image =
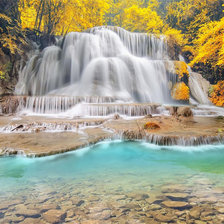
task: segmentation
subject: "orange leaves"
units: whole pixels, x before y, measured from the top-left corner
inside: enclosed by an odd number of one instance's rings
[[[172,98],[176,100],[189,100],[189,87],[183,82],[178,82],[180,83],[176,83],[173,88],[171,94]]]
[[[213,90],[211,94],[210,93],[210,98],[211,102],[217,106],[219,106],[224,107],[224,81],[220,81],[215,85],[213,86]]]
[[[157,124],[152,122],[148,122],[144,125],[144,129],[149,130],[153,130],[158,129],[161,127]]]

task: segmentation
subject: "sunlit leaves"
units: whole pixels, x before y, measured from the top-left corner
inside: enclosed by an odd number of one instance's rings
[[[211,93],[211,97],[210,99],[212,103],[218,106],[224,106],[224,81],[220,81],[215,85],[213,87],[213,91]]]
[[[189,100],[189,92],[190,94],[189,87],[183,82],[178,82],[180,83],[176,83],[173,88],[171,94],[173,99],[178,100]]]

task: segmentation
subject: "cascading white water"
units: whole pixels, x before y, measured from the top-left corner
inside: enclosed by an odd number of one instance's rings
[[[118,27],[112,27],[97,27],[90,29],[83,33],[73,32],[58,40],[57,44],[46,48],[42,51],[36,51],[20,73],[19,80],[15,92],[18,95],[27,95],[25,102],[23,97],[19,102],[18,111],[23,109],[37,113],[57,113],[64,112],[82,102],[90,104],[76,107],[78,111],[70,110],[76,114],[82,114],[95,116],[99,116],[100,114],[107,115],[111,113],[132,114],[138,115],[143,114],[144,108],[141,111],[131,112],[137,108],[130,105],[116,107],[108,105],[110,103],[133,102],[158,103],[162,104],[172,102],[169,86],[170,82],[174,83],[177,82],[177,75],[175,75],[174,63],[169,57],[165,36],[156,36],[151,34],[137,33],[132,33]],[[190,79],[190,90],[196,95],[203,92],[197,84],[197,80]],[[98,107],[92,103],[99,104],[108,104]],[[205,98],[203,102],[207,102]]]
[[[56,45],[45,48],[43,51],[36,54],[30,59],[25,67],[21,72],[18,83],[16,87],[16,95],[30,95],[34,96],[47,95],[86,96],[104,96],[113,97],[124,101],[165,103],[169,101],[170,97],[168,86],[168,75],[165,67],[168,59],[168,55],[165,38],[164,36],[157,37],[152,35],[137,33],[131,33],[117,27],[98,27],[90,29],[88,32],[82,33],[74,32],[69,34]]]

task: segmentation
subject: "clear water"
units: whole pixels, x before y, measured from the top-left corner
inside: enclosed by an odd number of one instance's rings
[[[114,142],[104,142],[94,146],[72,152],[43,158],[9,157],[0,158],[0,200],[5,203],[15,200],[22,204],[33,205],[37,206],[46,202],[57,203],[58,209],[62,208],[63,203],[74,198],[82,198],[85,202],[83,206],[94,206],[90,202],[92,197],[97,195],[101,202],[114,202],[117,195],[127,195],[131,193],[147,193],[152,198],[161,196],[163,188],[170,185],[177,185],[184,189],[183,191],[196,198],[196,203],[200,203],[200,198],[215,196],[217,201],[224,202],[223,194],[217,194],[216,189],[224,187],[224,145],[211,146],[211,145],[196,147],[162,147],[140,142],[124,142],[116,141]],[[5,212],[15,212],[12,205],[11,210],[6,208]]]

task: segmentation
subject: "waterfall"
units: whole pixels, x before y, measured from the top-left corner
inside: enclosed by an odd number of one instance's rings
[[[30,59],[20,73],[19,80],[15,92],[18,95],[45,96],[45,95],[64,96],[87,96],[112,97],[124,101],[158,103],[166,103],[170,101],[169,89],[167,84],[169,75],[166,68],[167,62],[169,59],[167,48],[166,40],[164,36],[156,36],[151,34],[137,33],[132,33],[117,27],[96,27],[84,32],[73,32],[68,34],[54,45],[46,48],[41,52],[36,52]]]
[[[105,27],[95,27],[83,32],[73,32],[68,34],[64,37],[60,37],[55,45],[47,47],[41,51],[35,51],[19,74],[19,80],[16,86],[15,95],[26,96],[26,101],[23,97],[19,99],[18,111],[22,110],[31,111],[35,113],[57,113],[71,111],[78,116],[83,114],[87,116],[96,116],[107,115],[113,113],[118,113],[132,115],[144,115],[151,112],[144,109],[144,104],[139,111],[132,103],[162,104],[173,103],[170,92],[170,88],[178,81],[178,77],[175,73],[175,69],[174,62],[170,59],[165,36],[141,33],[132,33],[118,27],[107,26]],[[200,103],[208,104],[206,93],[207,84],[192,72],[190,72],[189,86],[191,91],[191,96]],[[78,106],[76,105],[84,102],[85,105]],[[185,60],[180,56],[180,61]],[[119,105],[125,102],[125,106]],[[92,104],[103,104],[97,106]],[[77,111],[72,110],[73,106]],[[133,112],[136,108],[137,112]]]

